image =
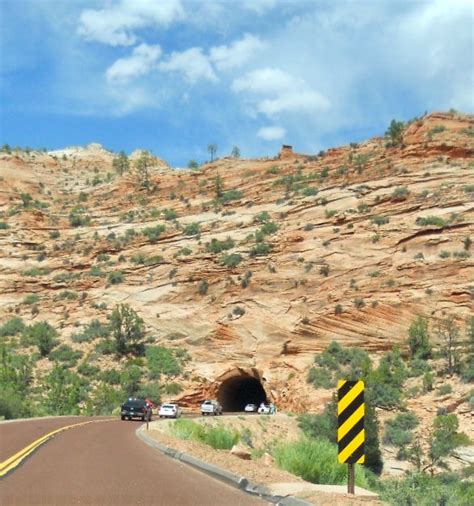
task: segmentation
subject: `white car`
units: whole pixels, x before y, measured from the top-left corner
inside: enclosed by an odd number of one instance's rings
[[[201,414],[202,416],[209,415],[222,415],[223,411],[222,412],[222,407],[218,401],[212,400],[205,400],[201,405]]]
[[[261,404],[258,409],[258,413],[261,414],[269,414],[271,413],[271,409],[269,405]]]
[[[158,412],[159,417],[162,418],[178,418],[180,417],[182,413],[181,408],[177,405],[179,404],[170,403],[166,403],[168,404],[162,404]]]
[[[245,412],[256,412],[257,410],[257,406],[254,404],[249,403],[249,404],[246,405],[244,409]]]

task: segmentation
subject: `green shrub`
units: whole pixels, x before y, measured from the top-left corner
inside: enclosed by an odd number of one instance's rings
[[[170,209],[164,209],[162,212],[163,216],[165,220],[169,221],[177,219],[177,214],[174,210]]]
[[[277,232],[278,230],[278,225],[277,225],[273,222],[266,222],[259,230],[259,232],[264,235],[271,235]]]
[[[313,196],[317,195],[318,191],[316,188],[310,187],[308,187],[303,189],[303,195],[306,196]]]
[[[437,125],[430,129],[427,133],[427,137],[431,139],[434,135],[442,132],[446,130],[446,127],[442,125]]]
[[[179,250],[178,251],[175,255],[176,257],[181,256],[187,256],[191,254],[192,252],[192,250],[191,249],[187,247],[184,247]]]
[[[173,435],[181,439],[198,441],[208,445],[215,449],[230,449],[239,441],[240,437],[239,433],[237,431],[223,427],[205,427],[193,421],[184,419],[174,421],[170,426],[170,430]]]
[[[280,169],[277,167],[274,166],[269,168],[266,171],[267,174],[270,174],[274,175],[279,173]]]
[[[27,305],[31,305],[36,304],[40,301],[40,297],[36,294],[29,294],[24,298],[23,303]]]
[[[110,327],[106,324],[101,323],[99,320],[95,319],[88,323],[80,333],[76,333],[71,336],[72,341],[78,343],[89,342],[97,338],[110,336]]]
[[[446,395],[451,394],[453,390],[451,385],[449,384],[443,384],[445,385],[441,385],[437,390],[436,393],[438,396],[442,396]]]
[[[194,235],[198,235],[200,232],[200,228],[199,223],[189,223],[191,224],[187,224],[184,229],[184,234],[189,236]]]
[[[241,263],[242,259],[241,255],[236,253],[232,253],[232,254],[222,256],[220,260],[221,265],[225,266],[229,268],[233,268],[237,266]]]
[[[108,274],[107,279],[108,283],[112,285],[116,285],[122,283],[124,280],[124,276],[122,271],[113,271]]]
[[[363,299],[358,297],[353,300],[353,303],[357,309],[362,309],[365,305],[365,303]]]
[[[153,227],[146,227],[142,232],[144,236],[148,238],[149,242],[153,244],[157,242],[160,236],[165,230],[165,226],[163,225],[157,225]]]
[[[10,228],[8,224],[9,223],[3,222],[5,221],[0,221],[0,230],[5,230],[9,228]]]
[[[404,413],[401,413],[390,419],[385,424],[384,437],[383,439],[384,443],[397,447],[399,450],[399,457],[403,457],[404,452],[402,451],[413,441],[413,435],[411,431],[417,426],[419,422],[418,418],[414,412],[408,412]]]
[[[459,475],[443,475],[431,476],[425,473],[412,473],[404,477],[389,478],[380,481],[377,485],[378,491],[381,499],[384,503],[395,506],[443,506],[469,506],[474,503],[474,494],[472,483],[460,480]]]
[[[220,253],[223,251],[233,248],[235,244],[231,237],[227,237],[227,239],[223,241],[220,241],[216,239],[215,238],[211,239],[211,242],[206,244],[206,247],[207,251],[214,253]]]
[[[209,282],[208,284],[207,280],[201,280],[198,285],[198,290],[199,294],[203,296],[207,294],[209,286]]]
[[[335,387],[336,382],[333,378],[332,374],[328,373],[326,369],[319,367],[313,367],[309,369],[307,381],[312,384],[317,388],[322,388],[327,389]]]
[[[251,257],[268,255],[272,250],[272,246],[270,244],[263,242],[261,242],[252,247],[249,253]]]
[[[69,290],[64,290],[60,292],[58,296],[58,299],[63,300],[77,300],[78,296],[77,292]]]
[[[53,361],[57,361],[62,363],[66,367],[70,368],[76,365],[78,360],[83,356],[83,351],[75,350],[67,344],[62,344],[54,350],[49,353],[49,359]]]
[[[409,191],[407,187],[397,187],[393,192],[391,196],[393,200],[406,200],[410,192]]]
[[[13,317],[5,322],[0,328],[0,337],[11,336],[15,336],[22,333],[26,327],[22,319],[18,317]]]
[[[447,224],[446,223],[444,219],[438,216],[429,216],[425,217],[419,217],[417,218],[415,223],[420,226],[429,226],[431,225],[439,227],[443,227]]]
[[[80,409],[79,405],[87,396],[80,378],[72,372],[65,369],[60,364],[55,364],[51,372],[43,380],[41,386],[41,390],[46,393],[46,397],[43,398],[42,405],[45,414],[52,415],[64,415],[79,414]]]
[[[100,368],[87,363],[83,363],[77,368],[77,372],[82,375],[92,379],[93,378],[98,378],[100,374]]]
[[[45,275],[49,274],[51,271],[51,269],[45,267],[41,268],[35,267],[34,268],[26,269],[22,271],[22,275],[25,276],[31,276],[33,277]]]
[[[254,221],[258,222],[259,223],[265,223],[271,220],[269,213],[267,211],[263,211],[261,212],[255,216]]]
[[[71,212],[69,216],[70,226],[75,227],[86,226],[90,224],[91,220],[90,216],[85,214],[85,209],[80,206],[76,206]]]
[[[174,383],[169,383],[165,385],[164,390],[166,394],[171,395],[176,395],[183,391],[183,387],[178,383],[172,382]]]
[[[206,444],[210,446],[215,449],[224,449],[229,450],[238,442],[240,438],[239,433],[235,430],[230,429],[223,427],[208,427],[204,432],[202,441]]]
[[[176,352],[172,349],[161,346],[148,346],[145,353],[150,379],[159,379],[161,375],[172,376],[179,376],[182,372],[182,366],[180,362],[176,357]]]
[[[57,344],[58,333],[47,321],[41,321],[43,322],[38,322],[26,328],[23,333],[22,340],[24,344],[32,344],[37,346],[42,357],[48,356],[51,351]]]
[[[224,204],[234,200],[238,200],[242,198],[243,197],[243,193],[239,190],[231,190],[224,192],[218,199],[219,202]]]
[[[339,464],[337,458],[337,446],[324,439],[306,439],[277,446],[274,453],[276,462],[279,467],[291,473],[301,477],[305,480],[314,483],[340,485],[347,483],[347,466],[343,464]],[[369,484],[364,469],[360,466],[355,466],[355,481],[358,486],[368,488]]]
[[[106,383],[112,385],[116,385],[120,384],[120,372],[115,369],[110,369],[108,370],[102,371],[100,375],[100,379]]]
[[[146,263],[146,259],[147,259],[146,255],[142,253],[138,253],[134,255],[130,259],[132,263],[140,265],[140,264],[143,265]]]
[[[105,338],[98,342],[95,346],[95,352],[100,355],[110,355],[115,353],[116,351],[116,346],[114,342],[110,339]]]
[[[204,427],[201,425],[191,420],[185,419],[180,419],[173,422],[170,426],[170,430],[173,435],[179,439],[188,440],[201,441],[201,436],[204,431]]]
[[[372,218],[371,217],[371,222],[376,225],[379,226],[389,223],[389,217],[383,216],[376,216]]]

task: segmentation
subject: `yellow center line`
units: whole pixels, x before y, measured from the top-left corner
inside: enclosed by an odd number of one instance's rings
[[[27,446],[4,461],[0,463],[0,478],[4,476],[16,467],[29,455],[40,446],[57,434],[66,430],[84,425],[115,420],[111,418],[112,419],[98,420],[92,420],[78,423],[62,427],[44,435],[31,443]]]

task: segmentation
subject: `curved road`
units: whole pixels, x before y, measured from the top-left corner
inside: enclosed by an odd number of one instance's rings
[[[0,480],[0,502],[1,506],[20,505],[45,505],[49,506],[96,505],[100,506],[113,505],[208,506],[263,506],[269,503],[226,485],[184,464],[165,456],[148,446],[136,437],[135,432],[142,422],[123,422],[116,419],[76,417],[65,417],[0,423],[0,464],[42,436],[61,427],[93,420],[90,424],[81,425],[59,433],[35,451],[17,467]]]

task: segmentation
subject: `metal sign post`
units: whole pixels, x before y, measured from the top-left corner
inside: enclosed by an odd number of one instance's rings
[[[365,413],[364,392],[364,381],[352,381],[340,380],[338,383],[338,403],[337,407],[338,415],[338,427],[337,431],[338,451],[338,459],[339,463],[348,463],[348,494],[355,494],[355,475],[354,464],[363,464],[365,461],[365,451],[364,446],[365,440],[364,417]]]
[[[349,463],[348,466],[348,493],[351,494],[355,494],[355,471],[354,464]]]

